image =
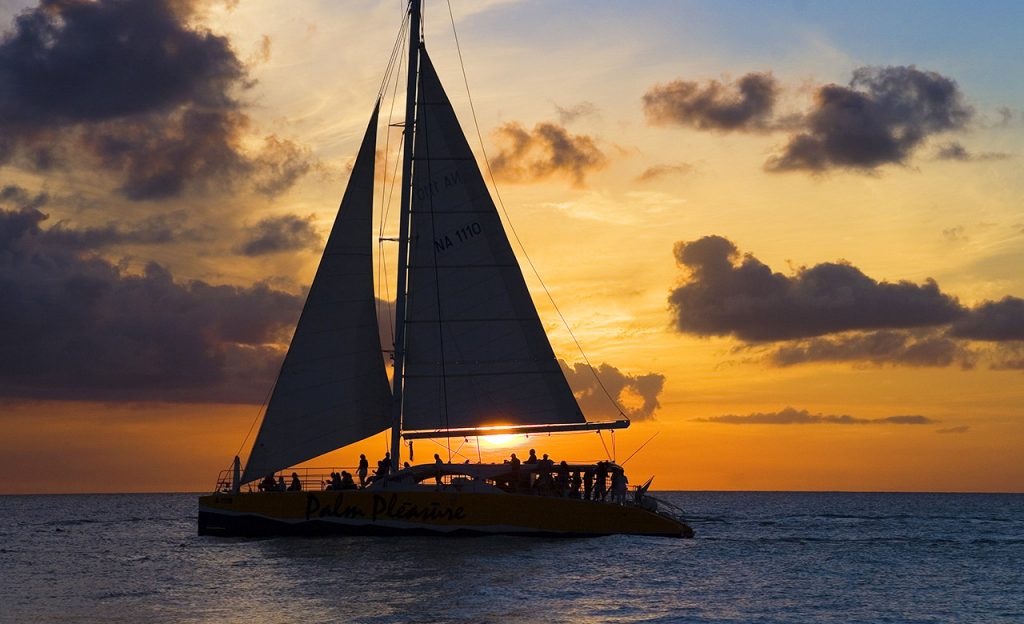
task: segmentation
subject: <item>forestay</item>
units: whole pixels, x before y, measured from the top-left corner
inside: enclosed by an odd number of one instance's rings
[[[446,430],[498,425],[532,425],[582,423],[586,422],[562,373],[544,331],[496,209],[453,110],[425,50],[421,49],[419,100],[417,106],[408,284],[403,430]]]
[[[374,110],[324,252],[242,478],[244,483],[378,433],[390,426],[389,412],[391,399],[378,332],[373,284],[372,251],[372,206],[378,106]]]

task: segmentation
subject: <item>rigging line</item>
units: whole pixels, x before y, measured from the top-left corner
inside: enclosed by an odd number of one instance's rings
[[[402,159],[404,142],[400,142],[392,176],[392,184],[386,202],[384,196],[384,188],[386,188],[387,166],[387,155],[389,151],[390,131],[394,114],[394,110],[397,99],[397,91],[401,69],[404,64],[404,54],[399,57],[399,63],[398,68],[394,75],[395,78],[388,118],[386,140],[384,177],[385,179],[382,183],[382,217],[379,232],[379,236],[383,236],[384,229],[394,193],[396,182],[398,165]],[[403,45],[402,52],[406,51]]]
[[[446,448],[446,445],[439,442],[433,438],[424,438],[426,439],[442,448]],[[459,455],[467,459],[471,459],[463,454],[456,451],[456,452],[452,454],[455,454]],[[447,447],[449,451],[450,451],[450,447]],[[448,463],[451,463],[450,459]]]
[[[661,432],[659,431],[653,435],[620,464],[620,466],[623,466],[634,456],[656,437]]]
[[[612,457],[608,450],[608,448],[603,438],[602,432],[603,431],[599,430],[597,432],[600,438],[602,445],[604,448],[606,455],[606,457],[611,461]]]
[[[386,137],[385,158],[381,200],[382,212],[379,228],[379,237],[383,238],[384,232],[398,177],[397,171],[403,152],[403,144],[399,143],[398,152],[391,180],[390,192],[385,199],[387,188],[387,155],[390,149],[390,131],[397,94],[397,89],[403,61],[400,56],[398,70],[394,75],[395,79],[388,119]],[[392,345],[394,348],[395,334],[393,315],[390,299],[389,285],[386,269],[386,257],[383,242],[378,240],[380,270],[377,277],[383,280],[383,287],[379,282],[377,292],[385,291],[384,305],[387,315],[388,330]]]
[[[249,438],[257,422],[265,415],[265,411],[268,405],[270,399],[279,379],[284,366],[284,359],[282,359],[275,381],[266,392],[262,401],[256,417],[251,424],[249,429],[240,446],[235,456],[241,457],[241,452]],[[287,357],[287,351],[285,357]],[[233,459],[232,466],[233,468]]]
[[[405,51],[404,41],[408,26],[408,14],[403,19],[400,26],[381,88],[378,93],[378,103],[386,92],[389,81],[393,78],[394,84],[388,118],[388,129],[385,133],[385,159],[381,184],[381,217],[379,225],[379,237],[383,236],[387,215],[387,208],[390,202],[386,199],[388,178],[387,173],[387,156],[390,151],[390,126],[394,111],[398,83],[404,57],[401,53]],[[386,261],[383,246],[378,243],[378,276],[377,293],[387,289]],[[385,307],[388,318],[388,325],[392,343],[394,342],[394,330],[392,326],[390,306],[386,295],[385,300]],[[379,314],[379,305],[376,310]],[[396,67],[396,56],[398,62]]]
[[[400,25],[399,31],[392,49],[388,64],[385,71],[381,86],[378,90],[378,98],[381,98],[386,89],[387,84],[393,68],[396,55],[400,52],[400,48],[402,48],[403,36],[408,26],[409,17],[406,15]]]
[[[394,117],[394,110],[397,99],[397,90],[402,68],[404,64],[404,54],[399,54],[397,70],[393,73],[394,81],[386,134],[385,161],[383,171],[381,203],[381,219],[379,225],[379,239],[383,237],[394,196],[394,191],[398,183],[398,167],[401,162],[404,151],[404,142],[399,142],[397,153],[391,179],[391,186],[387,187],[387,158],[390,151],[390,140],[391,124]],[[386,272],[386,256],[382,242],[378,240],[379,250],[379,262],[381,269],[379,276],[383,274],[383,289],[385,293],[384,305],[387,315],[388,331],[393,349],[395,340],[394,316],[390,299],[389,284]],[[405,53],[404,35],[407,30],[407,25],[401,32],[403,43],[401,52]],[[381,292],[382,288],[379,283],[377,293]]]
[[[468,83],[468,77],[466,73],[450,1],[446,0],[463,77],[469,103],[481,151],[496,198],[517,244],[548,299],[565,327],[602,391],[622,417],[629,421],[629,418],[617,401],[606,388],[565,318],[528,254],[513,224],[501,197],[484,144]]]

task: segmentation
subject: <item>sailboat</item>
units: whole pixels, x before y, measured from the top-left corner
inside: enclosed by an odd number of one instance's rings
[[[585,419],[548,340],[495,205],[420,35],[420,0],[410,0],[408,10],[409,49],[398,244],[398,268],[394,326],[393,373],[389,382],[380,343],[372,261],[374,171],[380,95],[375,105],[336,218],[258,432],[243,469],[239,458],[214,492],[198,499],[199,534],[237,536],[292,534],[398,534],[591,536],[622,534],[692,537],[693,532],[677,513],[647,492],[648,485],[600,497],[606,476],[626,482],[622,467],[615,464],[470,463],[435,462],[399,468],[404,440],[594,431],[628,427],[628,419],[594,422]],[[319,478],[303,483],[296,472],[291,487],[273,476],[282,470],[391,429],[390,463],[366,487],[356,487],[350,476],[323,489]],[[578,475],[588,473],[601,481],[593,495],[579,492]]]

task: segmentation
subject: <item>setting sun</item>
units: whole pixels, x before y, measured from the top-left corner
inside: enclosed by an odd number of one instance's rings
[[[493,435],[483,436],[480,439],[484,445],[493,448],[502,448],[518,446],[525,443],[527,436],[522,434],[497,434]]]

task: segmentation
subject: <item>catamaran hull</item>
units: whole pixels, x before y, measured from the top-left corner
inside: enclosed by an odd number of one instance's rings
[[[689,526],[665,515],[634,507],[563,498],[508,494],[387,491],[237,493],[202,496],[199,501],[199,535],[227,536],[314,535],[338,534],[347,535],[513,535],[578,537],[622,534],[692,538],[693,532]]]

